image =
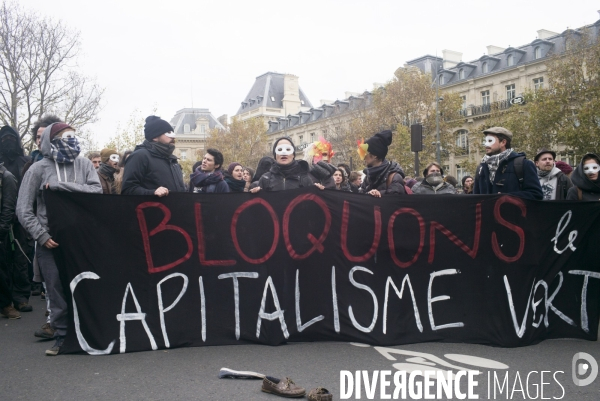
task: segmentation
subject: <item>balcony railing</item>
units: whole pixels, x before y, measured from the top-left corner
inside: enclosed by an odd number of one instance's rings
[[[505,110],[512,106],[509,100],[501,100],[503,101],[498,101],[490,104],[486,104],[478,106],[469,106],[459,111],[462,117],[468,117],[486,114],[490,113],[492,110],[492,108],[496,108],[499,110]]]

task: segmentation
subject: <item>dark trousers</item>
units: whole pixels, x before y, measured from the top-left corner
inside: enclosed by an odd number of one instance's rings
[[[25,256],[16,245],[11,243],[9,235],[8,234],[0,240],[0,263],[4,278],[3,279],[5,285],[8,286],[12,301],[17,308],[20,303],[28,303],[31,291],[31,286],[29,278],[28,266],[28,262]],[[13,244],[16,249],[13,250]]]
[[[0,309],[9,306],[13,303],[10,286],[10,282],[7,269],[7,265],[2,261],[0,261]]]
[[[59,276],[59,272],[54,259],[52,251],[43,246],[38,246],[36,250],[36,254],[39,266],[45,283],[47,296],[49,297],[50,319],[50,325],[55,331],[55,336],[65,336],[67,332],[68,318],[68,310],[65,293]]]

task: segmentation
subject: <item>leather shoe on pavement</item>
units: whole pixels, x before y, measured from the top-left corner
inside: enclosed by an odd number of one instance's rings
[[[295,398],[303,397],[305,394],[305,389],[296,385],[292,380],[288,378],[280,379],[269,376],[266,376],[263,380],[263,382],[261,390],[264,392],[274,394],[282,397]]]
[[[308,399],[311,401],[332,401],[332,395],[327,389],[320,387],[318,387],[318,388],[310,390],[308,394]]]

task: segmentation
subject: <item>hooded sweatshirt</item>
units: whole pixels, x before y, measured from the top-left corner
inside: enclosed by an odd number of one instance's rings
[[[559,180],[559,176],[564,175],[560,169],[555,166],[546,176],[541,176],[538,169],[538,176],[542,190],[543,194],[543,200],[558,200],[565,198],[557,195],[559,188],[563,193],[565,185],[560,185]],[[568,180],[568,177],[565,176],[561,181]]]
[[[90,160],[82,157],[76,158],[73,163],[56,163],[53,158],[51,150],[50,133],[52,124],[43,131],[40,146],[41,153],[45,156],[42,160],[33,164],[23,178],[19,193],[16,213],[20,222],[41,247],[52,237],[48,232],[48,222],[45,201],[43,195],[43,190],[48,183],[49,189],[54,190],[71,192],[102,193],[102,188],[97,173]],[[34,202],[38,203],[34,212]]]
[[[571,176],[571,180],[574,186],[568,190],[567,200],[580,200],[578,188],[581,192],[582,196],[581,200],[588,201],[600,201],[600,178],[592,182],[584,172],[583,167],[583,162],[580,162],[579,164],[573,172]],[[590,153],[585,155],[582,160],[587,156],[593,156],[598,160],[598,156]]]

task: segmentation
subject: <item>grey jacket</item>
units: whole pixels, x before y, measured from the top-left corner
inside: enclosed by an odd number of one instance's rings
[[[71,192],[102,193],[102,188],[97,173],[92,164],[87,158],[79,157],[71,164],[55,163],[51,152],[50,133],[51,125],[43,131],[40,146],[44,158],[30,167],[23,178],[19,192],[16,211],[17,217],[22,225],[38,243],[41,247],[52,237],[48,232],[48,222],[45,202],[43,196],[43,190],[48,183],[49,189],[54,190]],[[36,209],[34,211],[34,205],[37,201]]]
[[[436,194],[456,194],[456,189],[450,184],[444,181],[441,187],[437,188],[432,187],[429,183],[424,180],[423,181],[415,183],[412,188],[413,194],[435,195]]]

